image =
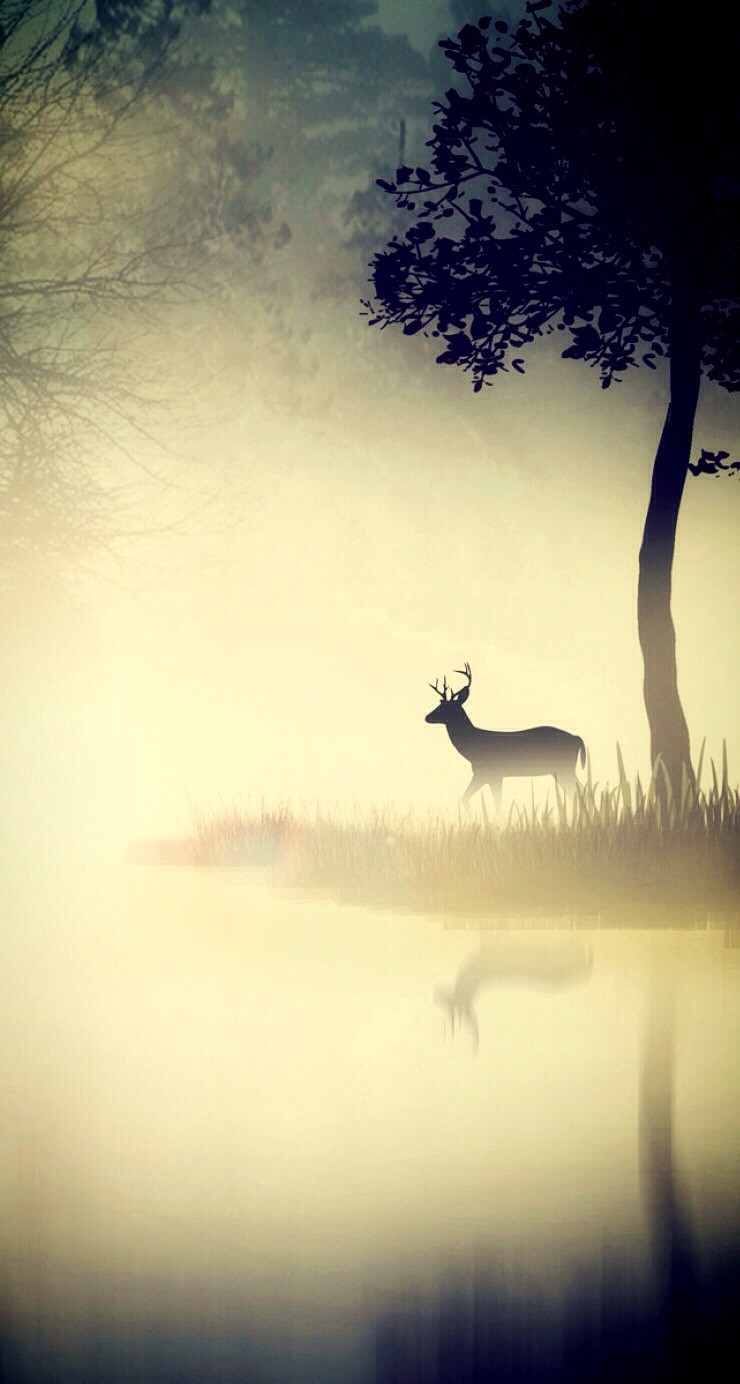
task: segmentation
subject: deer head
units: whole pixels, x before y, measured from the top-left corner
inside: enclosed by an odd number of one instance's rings
[[[434,723],[449,724],[468,697],[472,680],[470,665],[466,662],[462,670],[453,670],[467,679],[466,684],[456,692],[451,691],[444,676],[441,688],[437,682],[429,684],[439,697],[439,704],[425,717],[426,723]]]

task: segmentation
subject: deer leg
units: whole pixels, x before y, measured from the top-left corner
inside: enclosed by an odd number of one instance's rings
[[[462,796],[462,805],[466,812],[469,811],[469,801],[472,795],[473,795],[482,788],[484,781],[480,776],[474,773],[470,782]]]
[[[494,815],[500,815],[502,806],[502,778],[489,779],[489,785],[493,800]]]

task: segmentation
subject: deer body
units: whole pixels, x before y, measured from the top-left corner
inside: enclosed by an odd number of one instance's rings
[[[571,794],[575,787],[575,773],[577,760],[585,764],[585,745],[581,738],[555,727],[541,726],[514,732],[492,731],[474,727],[463,706],[469,694],[472,677],[469,664],[462,671],[468,683],[454,694],[443,679],[442,690],[435,684],[433,688],[440,698],[439,704],[425,718],[428,723],[444,724],[454,748],[471,764],[473,776],[462,797],[463,805],[467,808],[471,796],[488,784],[492,792],[496,808],[500,808],[503,778],[512,777],[532,777],[552,775],[565,794]]]

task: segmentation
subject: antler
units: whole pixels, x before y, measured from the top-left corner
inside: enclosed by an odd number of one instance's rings
[[[434,684],[428,684],[437,694],[441,701],[453,700],[458,697],[463,689],[455,692],[449,687],[445,675],[442,682],[441,690],[437,679]],[[467,679],[467,688],[470,688],[472,681],[472,675],[470,665],[466,662],[463,669],[455,669],[454,671]]]
[[[472,683],[472,674],[470,664],[466,661],[463,669],[455,669],[454,671],[467,679],[467,686],[469,690]]]
[[[446,676],[443,679],[442,689],[440,690],[437,679],[434,684],[428,684],[438,695],[441,701],[445,701],[448,700],[448,690],[451,691],[448,687]]]

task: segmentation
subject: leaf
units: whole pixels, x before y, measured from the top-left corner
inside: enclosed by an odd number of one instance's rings
[[[405,323],[403,327],[403,334],[411,336],[416,334],[423,328],[423,323],[421,319],[414,319]]]
[[[601,332],[607,333],[615,330],[618,324],[618,320],[617,315],[612,307],[607,305],[601,311],[599,315],[598,325]]]
[[[456,362],[462,359],[466,359],[473,354],[473,344],[469,336],[464,331],[459,331],[452,334],[447,337],[448,350],[446,357]]]
[[[388,193],[395,193],[396,189],[394,185],[388,181],[381,178],[376,179],[376,184]]]
[[[420,222],[416,226],[412,226],[406,233],[406,239],[410,245],[417,245],[426,242],[434,237],[434,229],[430,222]]]
[[[525,372],[524,362],[522,358],[516,358],[511,361],[512,368],[519,373],[524,374]]]
[[[458,35],[458,41],[462,54],[469,54],[474,52],[480,48],[482,41],[481,36],[477,28],[470,24],[465,24]]]
[[[573,334],[583,346],[585,350],[596,350],[600,344],[600,339],[598,331],[592,325],[576,328]]]
[[[695,475],[707,474],[716,477],[722,472],[726,472],[732,475],[740,469],[740,462],[736,461],[724,464],[730,453],[722,449],[715,453],[702,448],[699,459],[697,463],[688,462],[688,470]]]

